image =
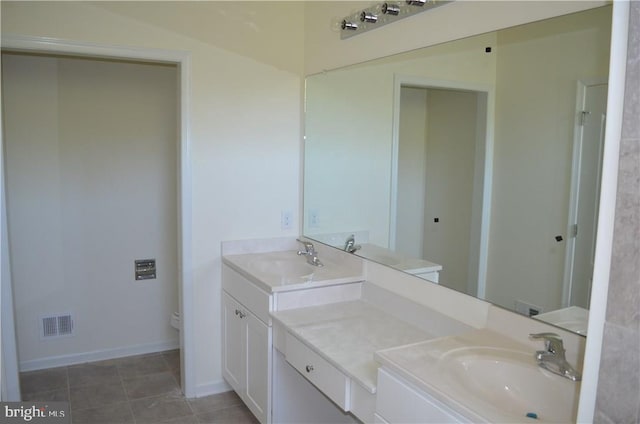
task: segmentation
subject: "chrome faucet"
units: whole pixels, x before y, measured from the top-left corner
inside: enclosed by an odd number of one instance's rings
[[[539,366],[549,371],[574,381],[581,381],[581,374],[568,363],[565,357],[565,351],[562,339],[555,333],[538,333],[536,334],[530,334],[530,338],[544,340],[545,344],[545,350],[540,350],[535,353],[536,360]]]
[[[344,246],[343,250],[349,253],[353,253],[358,250],[361,249],[361,246],[355,244],[355,237],[352,233],[347,239]]]
[[[301,243],[304,247],[304,251],[301,250],[296,253],[301,256],[306,256],[307,263],[314,266],[322,267],[323,265],[319,259],[316,251],[314,245],[310,242],[299,239],[296,240]]]

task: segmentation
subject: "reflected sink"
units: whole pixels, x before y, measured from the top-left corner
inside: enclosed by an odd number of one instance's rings
[[[389,255],[382,254],[376,253],[371,253],[367,252],[362,254],[361,256],[379,263],[389,266],[396,266],[400,264],[401,260],[396,257]]]
[[[445,354],[439,361],[439,369],[445,379],[461,397],[484,411],[493,410],[506,421],[521,422],[536,421],[559,422],[574,422],[579,384],[552,374],[540,368],[531,353],[500,348],[472,346],[453,350]]]

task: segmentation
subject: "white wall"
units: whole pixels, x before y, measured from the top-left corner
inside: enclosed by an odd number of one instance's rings
[[[566,246],[574,118],[577,81],[606,77],[608,73],[608,47],[610,36],[611,8],[603,8],[556,21],[548,21],[532,27],[524,26],[501,31],[499,37],[496,107],[496,128],[494,158],[494,176],[487,288],[487,299],[512,309],[517,298],[548,310],[560,308]],[[555,235],[563,235],[562,243],[555,242]],[[527,99],[524,109],[513,104],[522,105],[522,99]]]
[[[235,42],[249,44],[257,38],[269,40],[262,45],[263,53],[286,51],[286,56],[297,58],[302,64],[302,4],[295,2],[270,3],[271,13],[263,15],[256,13],[256,3],[243,2],[241,10],[262,28],[270,28],[268,32],[256,31],[256,25],[237,25],[232,33],[204,41],[156,23],[150,24],[126,15],[130,8],[147,7],[153,9],[154,2],[120,4],[117,14],[85,2],[2,2],[2,33],[52,37],[111,45],[180,50],[190,53],[191,67],[190,123],[192,195],[192,265],[194,296],[195,346],[191,346],[194,352],[197,393],[204,394],[223,387],[220,366],[220,280],[221,276],[220,241],[225,240],[298,235],[296,216],[292,230],[280,229],[280,212],[284,209],[296,211],[299,203],[301,75],[225,49],[229,37],[236,37]],[[172,2],[172,6],[159,12],[165,22],[181,19],[181,2]],[[288,25],[275,28],[260,24],[279,12],[287,16]],[[214,26],[225,16],[209,16],[207,23]],[[242,54],[249,55],[252,49],[248,49]]]
[[[23,55],[3,54],[3,99],[7,176],[7,197],[19,355],[22,370],[53,366],[52,358],[66,356],[69,361],[83,361],[85,353],[123,354],[129,350],[167,349],[178,346],[178,333],[168,325],[171,313],[178,310],[176,171],[177,68],[172,66]],[[41,340],[40,317],[61,315],[73,313],[75,336],[49,340]],[[157,279],[136,282],[134,276],[134,259],[156,258]]]

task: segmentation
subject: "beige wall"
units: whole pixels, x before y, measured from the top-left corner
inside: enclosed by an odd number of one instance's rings
[[[304,234],[317,234],[364,230],[369,231],[369,241],[380,246],[389,246],[389,231],[392,160],[392,144],[394,104],[394,79],[395,75],[421,77],[425,80],[441,80],[473,83],[491,87],[495,80],[495,57],[484,53],[484,46],[495,44],[495,34],[487,34],[449,46],[438,46],[425,55],[420,51],[407,53],[373,65],[367,63],[307,78],[306,90],[305,151],[305,213],[312,208],[319,212],[321,224],[311,229],[305,221]]]
[[[100,351],[113,355],[144,349],[170,349],[178,346],[178,333],[168,325],[171,313],[178,310],[176,173],[177,151],[177,68],[172,66],[22,55],[2,54],[3,102],[7,175],[7,197],[18,346],[22,370],[54,365],[47,362],[50,358]],[[74,320],[74,337],[42,340],[40,336],[41,317],[61,315],[72,312]],[[156,258],[158,271],[156,280],[135,281],[133,273],[135,259]]]
[[[398,155],[397,200],[396,221],[391,224],[396,226],[396,236],[395,251],[413,257],[423,257],[423,243],[425,220],[426,172],[427,122],[427,90],[423,88],[402,87],[400,95],[400,114],[398,136]]]
[[[190,267],[193,277],[195,303],[193,307],[195,323],[195,375],[198,394],[221,389],[220,352],[220,283],[221,273],[220,244],[221,240],[297,235],[297,216],[291,230],[280,229],[280,210],[297,210],[299,201],[301,74],[284,69],[294,65],[265,63],[261,54],[283,56],[302,62],[302,9],[299,3],[273,4],[272,13],[284,12],[293,23],[275,28],[265,24],[272,14],[261,15],[252,3],[244,3],[235,10],[251,17],[258,27],[270,29],[256,34],[254,25],[238,25],[234,32],[205,41],[158,23],[148,23],[136,17],[141,7],[153,9],[155,2],[121,4],[109,11],[88,3],[74,2],[2,2],[2,33],[49,37],[100,44],[187,51],[191,56],[191,80],[190,117],[193,239],[191,245],[193,261]],[[182,20],[182,3],[178,2],[163,10],[162,22]],[[241,54],[222,48],[230,37],[236,37],[234,50],[244,49]],[[256,37],[267,40],[260,48],[260,56],[250,44]],[[218,20],[210,18],[210,25],[215,26],[222,16]]]
[[[611,9],[606,7],[557,21],[553,20],[532,26],[524,26],[501,31],[498,40],[497,65],[496,122],[490,244],[487,283],[487,298],[507,308],[514,308],[516,299],[531,303],[546,311],[558,309],[561,305],[570,192],[573,133],[575,116],[577,80],[607,79],[610,32]],[[555,241],[555,235],[562,235],[566,241],[560,243]]]
[[[430,89],[427,95],[428,119],[427,123],[426,186],[426,196],[424,244],[424,258],[442,265],[443,269],[440,273],[440,284],[462,292],[466,292],[468,281],[472,206],[474,183],[476,148],[476,130],[478,107],[478,94],[474,92]],[[438,223],[434,222],[435,217],[440,218]]]

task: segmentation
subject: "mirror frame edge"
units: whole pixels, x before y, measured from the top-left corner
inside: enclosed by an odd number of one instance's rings
[[[583,383],[580,391],[577,418],[577,422],[593,422],[595,410],[601,354],[606,313],[613,243],[614,218],[616,205],[617,183],[620,141],[622,128],[628,37],[630,10],[630,0],[615,0],[613,4],[609,72],[609,90],[607,100],[607,124],[605,132],[604,153],[600,199],[596,249],[589,319],[585,350],[583,370]],[[584,381],[593,383],[586,385]]]

